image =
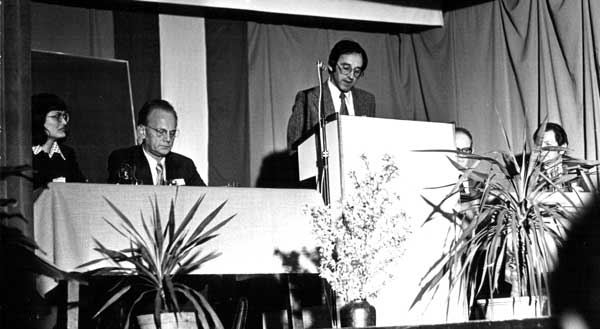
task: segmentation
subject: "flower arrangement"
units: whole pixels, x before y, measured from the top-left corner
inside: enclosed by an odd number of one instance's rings
[[[325,278],[344,302],[363,300],[376,297],[378,292],[392,275],[389,271],[389,266],[398,261],[405,251],[404,243],[412,231],[410,220],[400,206],[400,197],[392,191],[391,185],[398,174],[398,168],[389,154],[382,157],[382,166],[377,170],[371,169],[366,156],[362,154],[361,158],[365,171],[351,171],[349,175],[353,185],[340,202],[329,205],[310,208],[313,233],[316,237],[320,258],[320,275]]]

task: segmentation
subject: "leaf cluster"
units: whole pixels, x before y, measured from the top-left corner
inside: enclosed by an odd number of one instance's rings
[[[124,329],[129,328],[129,322],[134,308],[143,300],[150,297],[153,301],[153,310],[156,326],[160,329],[160,312],[180,312],[181,299],[189,301],[194,307],[197,317],[204,329],[213,326],[218,329],[222,329],[223,325],[205,297],[195,290],[177,280],[177,279],[198,269],[207,262],[221,255],[213,251],[205,254],[202,248],[204,244],[218,236],[217,231],[231,220],[235,215],[231,216],[208,229],[209,224],[214,220],[225,205],[226,201],[221,204],[201,221],[192,220],[206,195],[202,195],[195,203],[178,225],[176,224],[175,201],[171,201],[168,218],[164,227],[158,207],[158,199],[150,200],[152,213],[148,220],[140,213],[141,229],[109,200],[104,199],[119,217],[121,223],[117,224],[103,218],[117,233],[129,241],[129,248],[114,251],[95,239],[96,249],[103,257],[79,266],[84,267],[107,261],[113,265],[99,268],[90,272],[94,275],[136,275],[141,283],[141,289],[130,306],[125,321]],[[96,317],[114,303],[133,291],[133,283],[128,283],[122,279],[111,296],[94,316]]]
[[[546,159],[548,152],[566,152],[566,147],[541,147],[541,136],[536,141],[532,152],[527,156],[516,156],[507,140],[509,152],[497,151],[487,155],[465,154],[448,150],[470,160],[472,164],[466,167],[449,158],[452,163],[461,173],[459,180],[439,206],[427,200],[435,208],[427,220],[441,215],[460,228],[458,237],[451,240],[447,249],[433,265],[422,280],[422,289],[415,299],[413,306],[428,292],[436,292],[445,277],[449,277],[450,290],[457,288],[467,297],[470,305],[483,287],[488,286],[491,299],[499,287],[500,279],[512,283],[511,296],[540,297],[547,294],[549,287],[548,275],[556,264],[557,250],[564,242],[566,233],[575,214],[563,204],[546,201],[554,195],[561,195],[569,204],[569,208],[575,209],[584,201],[575,189],[579,202],[575,203],[565,192],[580,180],[582,172],[574,173],[568,168],[587,168],[598,167],[597,163],[569,158],[568,162],[553,164],[561,167],[561,175],[552,175]],[[461,188],[468,183],[476,188],[476,199],[451,213],[441,211],[441,205],[461,193]],[[527,143],[525,143],[522,155],[527,153]],[[475,168],[487,168],[481,172]]]

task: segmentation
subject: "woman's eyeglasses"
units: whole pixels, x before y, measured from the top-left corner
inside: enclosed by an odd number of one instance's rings
[[[52,118],[60,122],[62,118],[67,124],[68,123],[70,119],[70,116],[68,112],[64,111],[57,111],[52,115],[48,115],[49,118]]]

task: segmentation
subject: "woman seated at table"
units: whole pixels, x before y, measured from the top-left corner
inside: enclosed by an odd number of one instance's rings
[[[44,93],[32,96],[32,131],[34,182],[34,189],[46,185],[50,182],[85,182],[86,180],[80,169],[73,149],[63,144],[64,141],[67,136],[67,130],[70,117],[65,102],[60,98],[53,94]]]

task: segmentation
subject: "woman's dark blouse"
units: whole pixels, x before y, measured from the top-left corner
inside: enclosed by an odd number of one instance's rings
[[[85,182],[86,179],[82,173],[77,162],[74,150],[68,146],[60,145],[60,149],[65,158],[64,160],[59,154],[54,154],[52,158],[48,158],[48,153],[42,151],[33,156],[34,182],[34,189],[41,187],[51,182],[54,178],[65,177],[66,182]]]

